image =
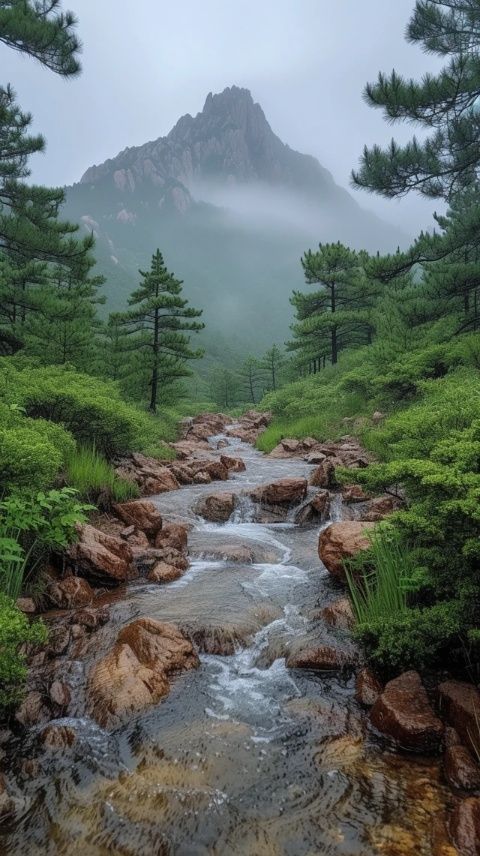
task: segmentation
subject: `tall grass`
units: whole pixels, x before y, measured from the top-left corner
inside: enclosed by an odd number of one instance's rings
[[[371,547],[346,565],[346,574],[354,615],[358,624],[365,625],[380,619],[395,618],[409,609],[407,600],[414,572],[414,567],[409,553],[398,534],[393,530],[380,530],[370,535]]]
[[[93,502],[97,500],[100,495],[105,494],[113,501],[120,502],[139,496],[139,491],[136,484],[118,476],[111,465],[102,454],[92,447],[81,446],[68,456],[66,464],[66,476],[69,485],[77,490],[82,497]]]

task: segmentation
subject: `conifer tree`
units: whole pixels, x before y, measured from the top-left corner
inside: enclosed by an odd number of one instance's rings
[[[422,47],[425,51],[446,59],[446,64],[438,74],[426,74],[421,81],[404,78],[395,71],[388,75],[381,73],[376,83],[367,85],[364,98],[371,106],[383,109],[386,119],[391,122],[405,121],[414,122],[428,130],[428,135],[422,143],[415,137],[403,147],[393,140],[387,149],[365,147],[359,170],[352,175],[354,183],[367,190],[389,197],[399,197],[414,189],[427,197],[443,197],[451,200],[455,194],[477,180],[480,164],[480,112],[477,107],[480,93],[480,4],[475,0],[417,0],[407,31],[407,40]]]
[[[114,318],[114,322],[123,325],[127,339],[126,352],[134,351],[139,358],[137,370],[146,372],[151,412],[156,412],[160,388],[189,375],[188,361],[203,356],[202,350],[191,350],[190,337],[185,331],[197,332],[204,328],[204,324],[195,320],[203,312],[188,306],[188,300],[181,296],[183,283],[167,270],[161,253],[158,249],[152,257],[150,271],[139,271],[142,280],[138,289],[133,292],[128,302],[132,309],[125,313],[119,313]]]
[[[262,367],[259,361],[254,357],[249,355],[240,367],[240,377],[242,388],[242,392],[245,399],[255,405],[261,396],[261,384],[263,377]]]
[[[68,77],[77,75],[80,71],[78,56],[80,44],[75,32],[77,22],[75,16],[70,12],[62,13],[59,0],[0,0],[0,41],[20,52],[31,56],[56,73]]]
[[[285,363],[285,358],[281,350],[275,343],[264,355],[260,364],[264,372],[268,389],[274,391],[278,388],[280,379],[280,374]]]
[[[290,350],[301,350],[303,362],[314,363],[328,359],[335,365],[340,351],[348,346],[370,343],[373,333],[373,326],[371,320],[371,308],[378,289],[374,281],[368,278],[365,272],[368,256],[364,253],[356,253],[339,242],[335,244],[320,244],[317,252],[307,251],[301,260],[307,284],[318,284],[321,288],[311,295],[294,291],[291,301],[296,310],[297,323],[293,325],[294,340],[288,346]]]

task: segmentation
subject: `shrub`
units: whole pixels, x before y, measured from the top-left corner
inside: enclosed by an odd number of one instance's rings
[[[412,588],[415,576],[415,569],[409,553],[396,530],[390,526],[380,528],[370,536],[371,546],[369,550],[360,552],[355,559],[350,561],[346,569],[347,580],[355,619],[360,624],[368,623],[379,619],[396,617],[406,611],[408,591]]]
[[[4,713],[10,708],[19,703],[23,694],[25,680],[27,675],[25,645],[36,645],[44,643],[47,637],[46,627],[39,621],[30,623],[26,616],[17,608],[13,600],[0,591],[0,713]]]

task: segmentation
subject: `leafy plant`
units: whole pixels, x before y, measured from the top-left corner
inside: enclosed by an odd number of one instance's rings
[[[96,503],[102,494],[113,501],[121,502],[139,495],[139,490],[135,483],[119,477],[110,463],[94,447],[80,446],[67,458],[66,474],[69,485],[76,489],[83,498]]]
[[[27,675],[25,645],[36,645],[44,643],[47,637],[47,630],[41,621],[30,622],[26,616],[17,608],[13,600],[0,590],[0,713],[17,704],[21,699],[23,692],[23,685]]]

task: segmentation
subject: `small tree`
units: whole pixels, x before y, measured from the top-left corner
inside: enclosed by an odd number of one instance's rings
[[[203,351],[190,349],[190,336],[186,335],[185,331],[197,332],[204,328],[204,324],[193,319],[200,317],[203,311],[188,306],[188,300],[181,297],[183,283],[167,270],[161,253],[158,249],[152,257],[151,266],[148,272],[139,271],[142,279],[139,287],[131,296],[128,302],[133,308],[125,313],[118,313],[112,322],[122,324],[128,339],[125,346],[126,350],[143,356],[138,360],[138,375],[140,380],[145,371],[150,395],[149,409],[156,413],[160,384],[164,387],[182,377],[189,376],[188,361],[202,357]]]
[[[264,355],[260,363],[261,367],[263,370],[267,383],[269,389],[274,391],[278,388],[280,374],[285,363],[285,358],[281,350],[275,343]]]
[[[260,386],[263,378],[263,371],[260,363],[254,356],[248,356],[240,368],[240,377],[242,388],[242,392],[245,398],[255,405],[261,396]]]

